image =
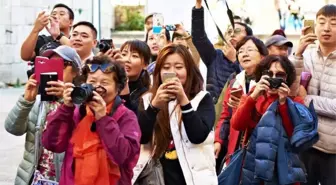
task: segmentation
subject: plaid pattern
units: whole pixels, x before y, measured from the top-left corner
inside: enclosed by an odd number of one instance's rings
[[[42,174],[37,170],[36,170],[34,174],[34,177],[31,185],[58,185],[58,183],[54,181],[46,180]]]

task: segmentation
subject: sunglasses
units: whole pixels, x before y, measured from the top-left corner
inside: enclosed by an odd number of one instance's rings
[[[115,71],[115,66],[111,64],[101,64],[103,65],[97,64],[86,64],[85,67],[85,69],[89,71],[90,73],[94,73],[95,72],[99,69],[104,73],[110,73],[114,71]]]
[[[274,77],[276,78],[280,78],[284,80],[288,79],[287,78],[287,74],[284,72],[278,72],[274,74],[273,71],[267,70],[263,72],[263,75],[267,75],[272,78]]]
[[[234,35],[238,34],[243,30],[239,28],[235,28],[233,31],[233,29],[229,29],[227,32],[228,36],[229,35],[235,34]]]

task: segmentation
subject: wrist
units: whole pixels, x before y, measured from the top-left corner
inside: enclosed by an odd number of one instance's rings
[[[200,3],[196,3],[195,8],[198,9],[202,8],[202,4]]]
[[[259,96],[258,93],[255,93],[255,90],[250,96],[252,99],[256,101],[256,100],[258,97]]]
[[[282,105],[286,103],[286,98],[279,98],[279,102],[281,106]]]
[[[179,102],[181,106],[184,106],[190,103],[189,99],[187,98],[185,94],[184,95],[180,101],[181,102]]]
[[[61,32],[57,33],[56,33],[52,35],[53,39],[57,41],[61,40],[61,38],[65,35]]]
[[[28,101],[29,102],[34,102],[36,98],[35,98],[24,96],[24,100]]]

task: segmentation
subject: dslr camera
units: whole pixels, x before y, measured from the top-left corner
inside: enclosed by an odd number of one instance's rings
[[[285,81],[281,78],[268,78],[267,80],[270,84],[270,88],[273,89],[279,89],[277,88],[281,87],[281,83],[285,83]]]
[[[113,40],[111,39],[101,39],[99,42],[98,46],[99,50],[99,51],[104,53],[108,51],[108,50],[112,48],[113,42]]]
[[[72,102],[75,104],[81,104],[92,101],[93,95],[94,90],[95,92],[95,88],[90,84],[82,84],[82,85],[78,87],[74,87],[74,88],[71,94]]]

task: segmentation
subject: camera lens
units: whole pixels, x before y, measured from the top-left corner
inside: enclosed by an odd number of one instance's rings
[[[87,94],[86,89],[79,87],[75,87],[71,95],[72,101],[75,104],[81,104],[85,102],[87,98],[88,95]]]

